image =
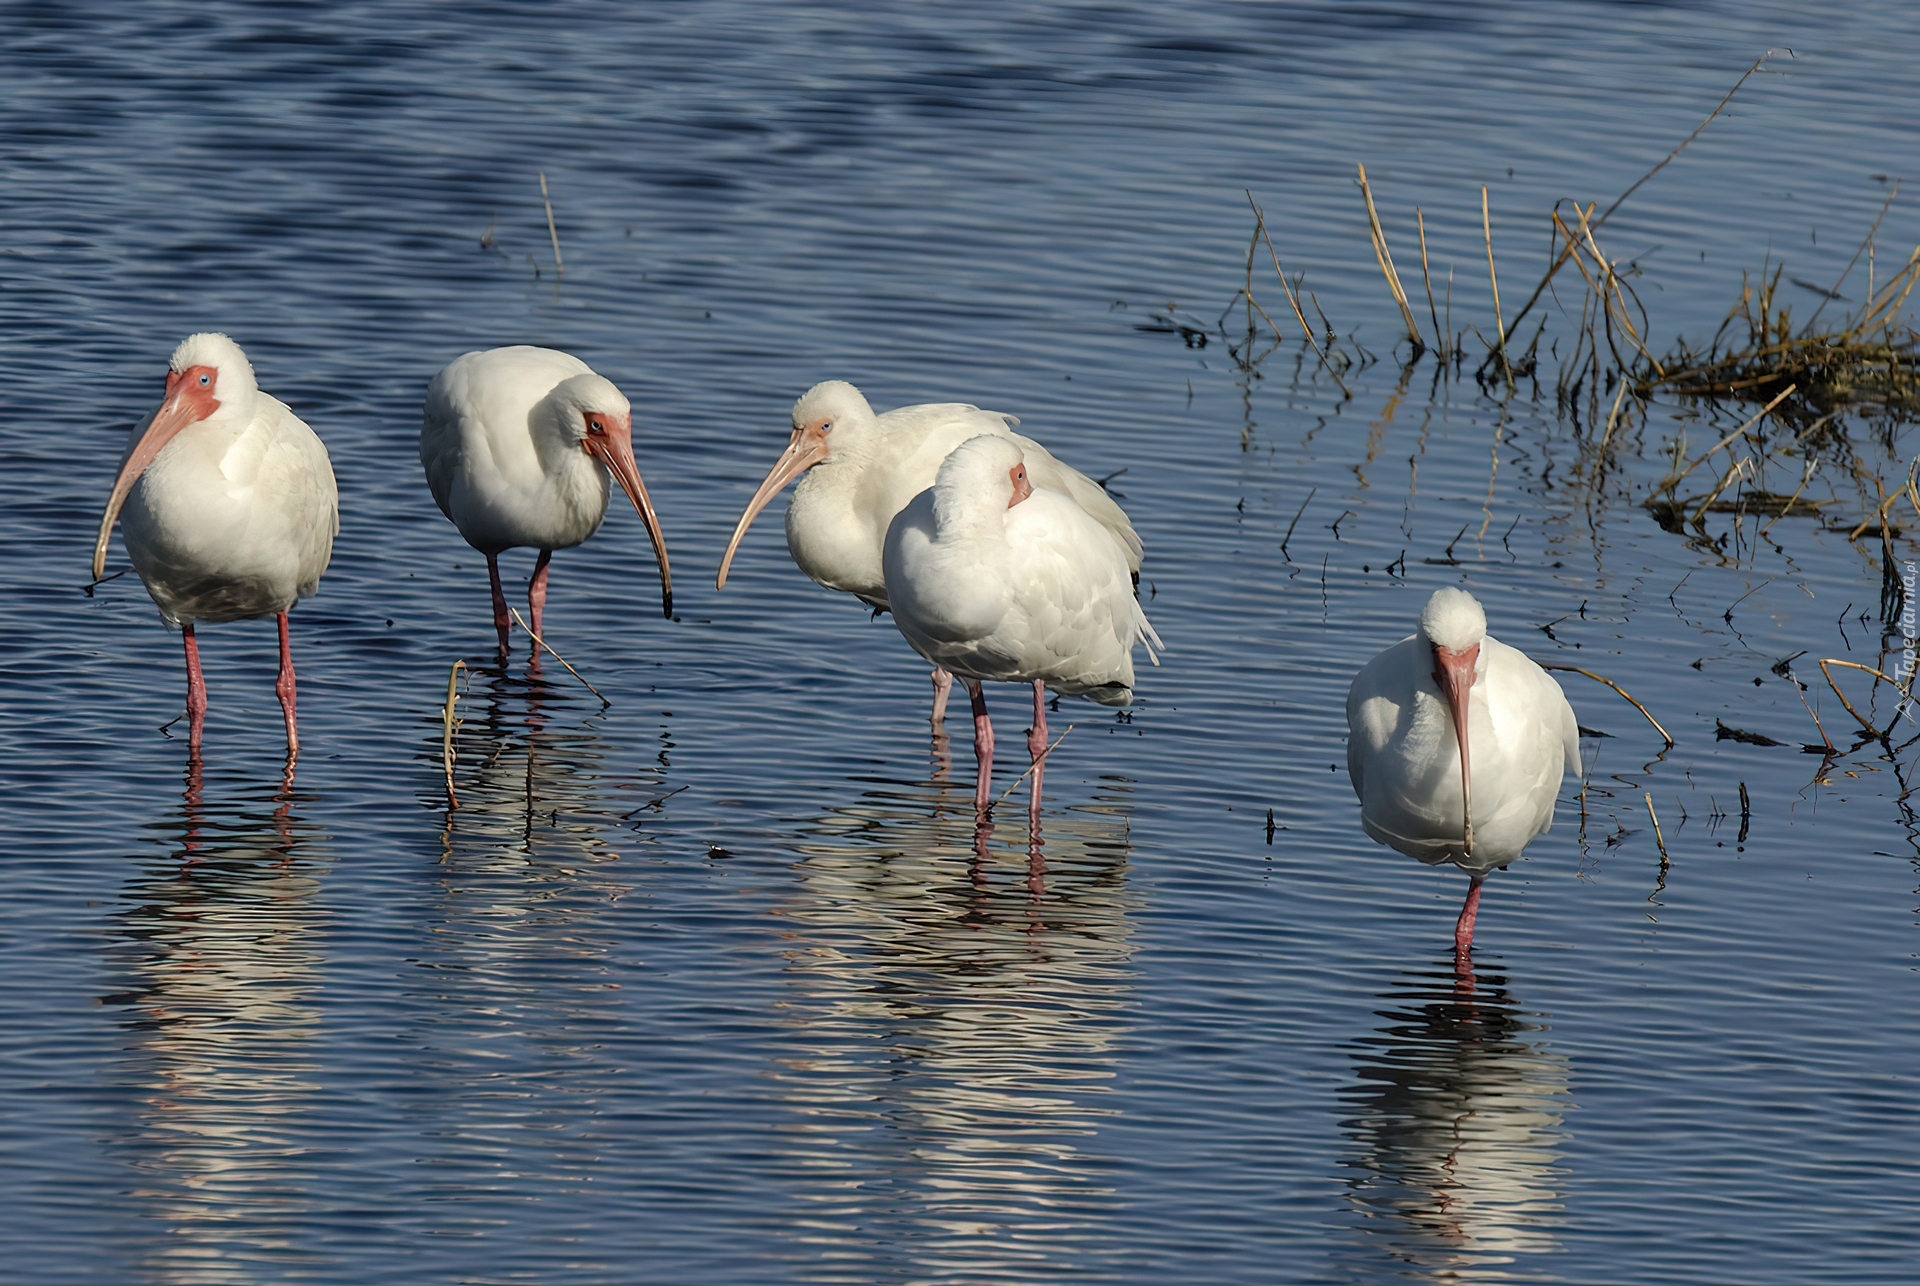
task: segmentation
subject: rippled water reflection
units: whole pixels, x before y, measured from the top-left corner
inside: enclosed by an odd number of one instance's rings
[[[795,1117],[784,1159],[806,1183],[794,1217],[794,1236],[817,1260],[820,1281],[936,1278],[1030,1280],[1034,1274],[1111,1267],[1119,1162],[1097,1143],[1125,1039],[1131,978],[1126,788],[1100,790],[1085,808],[1049,821],[1038,845],[1029,844],[1024,824],[1004,823],[977,844],[969,782],[952,782],[941,743],[939,772],[929,783],[873,782],[856,803],[836,808],[801,833],[798,894],[780,912],[792,926],[786,951],[793,996],[781,1004],[797,1047],[780,1076]],[[863,1229],[882,1214],[892,1226],[884,1237]]]
[[[1341,1124],[1354,1142],[1352,1196],[1375,1246],[1425,1272],[1468,1280],[1506,1280],[1549,1273],[1548,1264],[1516,1275],[1516,1259],[1563,1250],[1555,1231],[1563,1216],[1565,1117],[1572,1108],[1570,1062],[1546,1043],[1544,1022],[1518,1009],[1505,987],[1492,978],[1457,978],[1450,962],[1444,973],[1412,977],[1410,988],[1385,994],[1387,1025],[1360,1042],[1355,1054],[1357,1085],[1343,1096],[1356,1115]]]
[[[255,1281],[255,1273],[313,1264],[313,1253],[294,1248],[312,1212],[311,1182],[316,1142],[301,1126],[323,1088],[319,993],[325,983],[327,916],[317,894],[335,859],[327,833],[301,814],[317,802],[285,788],[273,796],[209,801],[198,770],[190,771],[180,804],[150,829],[172,851],[140,864],[125,880],[103,961],[118,989],[98,999],[122,1031],[121,1056],[107,1074],[130,1092],[123,1107],[98,1125],[100,1152],[118,1166],[102,1180],[121,1190],[140,1218],[170,1230],[139,1253],[140,1267],[157,1282]]]
[[[1553,201],[1611,198],[1675,143],[1762,49],[1792,47],[1607,226],[1663,336],[1706,334],[1760,263],[1831,282],[1910,156],[1920,23],[1910,5],[1620,4],[862,7],[23,5],[10,15],[0,216],[0,469],[5,897],[0,899],[0,1235],[23,1282],[1547,1281],[1902,1281],[1918,1251],[1920,852],[1907,751],[1851,741],[1812,660],[1891,661],[1879,547],[1802,518],[1670,534],[1639,506],[1671,438],[1722,436],[1729,412],[1658,402],[1600,452],[1593,411],[1394,365],[1395,327],[1350,177],[1364,159],[1394,243],[1410,249],[1418,206],[1457,318],[1489,322],[1478,189],[1487,184],[1504,285],[1539,271]],[[929,742],[925,672],[890,627],[804,581],[763,519],[718,594],[707,578],[806,386],[837,375],[880,405],[961,397],[994,406],[1121,495],[1147,546],[1143,592],[1170,650],[1127,716],[1063,702],[1037,849],[1014,807],[975,834],[967,741]],[[293,613],[304,748],[297,781],[282,782],[270,624],[207,629],[207,762],[184,779],[179,651],[131,576],[79,591],[117,453],[180,335],[226,328],[274,391],[327,439],[342,487],[342,533],[320,595]],[[1365,840],[1342,769],[1345,684],[1442,583],[1479,593],[1502,640],[1623,682],[1675,731],[1671,750],[1605,689],[1569,675],[1589,772],[1562,795],[1559,826],[1486,887],[1471,991],[1437,965],[1463,887]],[[647,540],[630,511],[554,564],[547,634],[610,700],[605,707],[557,668],[495,670],[482,566],[427,498],[414,448],[426,380],[464,349],[522,341],[577,351],[633,399],[637,452],[673,551],[679,619],[659,619]],[[1317,304],[1374,360],[1335,387],[1290,340],[1256,364],[1236,359],[1212,321],[1244,279],[1250,188]],[[438,707],[458,658],[469,673],[449,812]],[[1880,232],[1878,269],[1920,239],[1915,212],[1897,202]],[[1020,770],[1018,700],[1000,694],[1003,790]],[[1840,514],[1875,504],[1837,463],[1817,482]],[[1899,465],[1905,428],[1853,424],[1854,443]],[[537,176],[546,173],[568,267],[556,282]],[[1843,745],[1815,756],[1809,706]]]

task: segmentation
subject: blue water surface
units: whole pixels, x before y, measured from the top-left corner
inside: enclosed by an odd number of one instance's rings
[[[0,551],[4,887],[0,902],[0,1230],[9,1280],[34,1283],[1859,1282],[1909,1281],[1920,1249],[1920,847],[1905,755],[1860,737],[1813,663],[1897,664],[1902,636],[1882,618],[1883,563],[1917,547],[1848,537],[1873,489],[1831,469],[1812,488],[1836,516],[1688,544],[1639,507],[1674,437],[1704,448],[1746,413],[1655,401],[1596,467],[1594,389],[1557,404],[1580,288],[1546,297],[1539,386],[1409,370],[1353,176],[1364,161],[1403,276],[1414,282],[1420,208],[1437,300],[1477,355],[1493,320],[1479,205],[1485,184],[1507,318],[1544,271],[1554,202],[1608,202],[1684,137],[1758,56],[1778,51],[1705,134],[1606,225],[1661,342],[1705,338],[1763,266],[1829,286],[1916,155],[1920,11],[1905,3],[999,5],[214,3],[14,5],[0,49]],[[769,512],[716,593],[711,576],[739,511],[784,443],[791,400],[826,377],[856,381],[878,406],[960,399],[1002,410],[1122,498],[1147,544],[1142,597],[1169,650],[1128,713],[1062,702],[1035,871],[1022,809],[1006,807],[976,862],[966,727],[929,737],[926,671],[890,626],[796,571]],[[187,762],[180,652],[131,574],[83,593],[94,532],[129,428],[154,407],[171,346],[209,327],[227,331],[332,451],[343,527],[322,591],[293,614],[304,754],[285,783],[270,622],[201,631],[211,701],[204,764]],[[1673,748],[1606,688],[1567,673],[1589,771],[1565,785],[1556,827],[1486,889],[1472,977],[1454,974],[1449,929],[1465,882],[1368,842],[1344,772],[1345,685],[1443,583],[1473,589],[1506,642],[1624,684],[1673,732]],[[415,456],[420,401],[431,374],[463,350],[524,341],[568,349],[620,384],[677,569],[677,618],[661,619],[645,533],[630,510],[555,560],[546,634],[611,704],[548,666],[495,668],[483,566],[428,497]],[[1356,357],[1343,385],[1317,370],[1260,248],[1254,288],[1286,336],[1257,366],[1216,327],[1247,272],[1252,192],[1283,261]],[[1920,214],[1897,200],[1875,236],[1878,281],[1920,240]],[[443,789],[441,708],[454,661],[463,677],[454,812]],[[1021,769],[1019,692],[996,690],[1005,785]],[[1861,455],[1903,459],[1904,429],[1860,424]],[[1893,701],[1844,672],[1861,714],[1894,724]],[[557,273],[539,186],[545,173],[565,269]]]

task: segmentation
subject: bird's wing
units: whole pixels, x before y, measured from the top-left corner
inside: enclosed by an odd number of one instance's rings
[[[859,508],[874,514],[882,537],[893,516],[922,491],[933,485],[940,466],[954,449],[974,437],[983,435],[1012,436],[1005,416],[963,403],[913,405],[890,410],[879,417],[884,442],[864,475]]]
[[[1506,727],[1538,739],[1527,742],[1522,756],[1539,755],[1539,771],[1557,778],[1561,767],[1552,763],[1557,748],[1565,770],[1577,776],[1581,770],[1578,723],[1561,686],[1551,675],[1523,653],[1490,637],[1482,644],[1488,655],[1487,687],[1490,702],[1497,696],[1501,709],[1489,708],[1497,727]]]
[[[592,370],[575,356],[555,350],[522,345],[463,354],[443,368],[430,384],[424,405],[420,445],[421,461],[437,504],[450,519],[456,482],[465,470],[470,485],[475,477],[504,478],[538,477],[542,471],[528,427],[529,412],[563,380]]]
[[[456,359],[438,372],[430,384],[424,404],[419,446],[419,455],[432,495],[443,514],[452,519],[451,496],[463,455],[463,408],[472,404],[468,389],[474,361],[483,357],[482,353],[470,352]]]
[[[1366,766],[1387,747],[1402,722],[1402,707],[1413,700],[1414,686],[1409,682],[1407,649],[1416,644],[1416,636],[1410,636],[1377,654],[1359,671],[1349,688],[1346,704],[1348,726],[1347,757],[1351,784],[1357,797],[1366,801]]]
[[[1546,684],[1550,685],[1554,694],[1558,697],[1560,710],[1560,730],[1567,771],[1577,777],[1583,772],[1579,742],[1579,729],[1576,716],[1564,693],[1564,689],[1552,675],[1542,670],[1541,675]]]
[[[262,418],[267,427],[266,444],[256,481],[258,503],[271,505],[297,555],[297,589],[302,598],[313,593],[330,560],[333,543],[340,529],[337,484],[324,443],[306,423],[281,402],[261,392]]]
[[[1101,524],[1068,495],[1036,486],[1030,498],[1009,511],[1006,532],[1013,555],[1011,571],[1014,595],[1022,609],[1024,644],[1034,650],[1035,667],[1055,670],[1067,682],[1092,686],[1121,684],[1131,689],[1133,678],[1131,651],[1135,643],[1150,638],[1149,651],[1160,642],[1135,601],[1124,549]]]
[[[1032,483],[1066,494],[1113,535],[1125,551],[1129,573],[1138,573],[1145,549],[1126,513],[1100,485],[1055,457],[1041,444],[1019,434],[1010,434],[1021,446]]]

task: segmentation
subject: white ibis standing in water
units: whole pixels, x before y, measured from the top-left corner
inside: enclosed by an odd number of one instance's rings
[[[188,336],[171,354],[162,405],[132,436],[100,525],[92,565],[96,582],[104,572],[106,551],[116,519],[122,519],[129,557],[167,624],[182,629],[187,669],[190,754],[198,756],[207,701],[195,633],[196,624],[273,616],[278,624],[280,666],[276,689],[283,710],[290,762],[298,753],[295,676],[289,638],[287,610],[299,599],[313,594],[328,564],[338,527],[337,490],[327,451],[317,435],[283,403],[258,388],[252,366],[238,345],[221,333]]]
[[[981,435],[960,444],[940,466],[933,485],[915,496],[890,523],[884,550],[884,572],[893,618],[902,635],[925,659],[965,680],[972,702],[978,770],[976,806],[987,807],[994,740],[981,682],[1008,681],[1032,684],[1034,721],[1028,738],[1033,780],[1031,816],[1037,819],[1041,797],[1042,757],[1047,748],[1045,689],[1118,707],[1131,704],[1134,679],[1132,648],[1144,642],[1150,661],[1161,644],[1133,592],[1131,550],[1071,496],[1035,480],[1022,441],[1009,435]]]
[[[528,547],[539,551],[528,590],[531,630],[540,637],[551,552],[582,544],[602,526],[610,495],[609,471],[632,501],[653,545],[661,579],[664,615],[673,615],[670,570],[663,535],[634,459],[629,402],[614,384],[568,353],[530,346],[516,346],[463,354],[443,368],[430,384],[423,412],[419,453],[433,497],[469,544],[486,557],[501,663],[509,653],[509,617],[499,573],[498,555],[507,548]]]
[[[1021,449],[1033,484],[1070,497],[1121,545],[1130,582],[1136,581],[1143,548],[1125,513],[1099,484],[1057,460],[1042,445],[1012,432],[1013,417],[958,403],[913,405],[876,415],[858,388],[835,379],[814,385],[793,405],[791,441],[744,510],[723,556],[715,586],[723,589],[735,553],[755,515],[791,480],[800,478],[785,518],[788,547],[795,562],[815,583],[854,595],[874,609],[890,609],[882,553],[890,522],[912,499],[932,485],[943,461],[963,442],[983,434],[1005,437]],[[935,723],[943,716],[952,677],[943,670],[933,672]]]
[[[1472,881],[1455,932],[1456,954],[1463,959],[1470,950],[1482,882],[1490,870],[1506,866],[1551,823],[1564,771],[1581,772],[1577,722],[1558,683],[1524,654],[1487,634],[1484,610],[1471,594],[1449,586],[1434,592],[1420,615],[1418,632],[1375,656],[1359,673],[1348,692],[1348,764],[1366,832],[1375,840],[1429,864],[1456,863]]]

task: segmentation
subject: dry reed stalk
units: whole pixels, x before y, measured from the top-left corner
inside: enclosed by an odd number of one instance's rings
[[[1416,217],[1419,236],[1424,287],[1429,305],[1430,317],[1436,333],[1436,345],[1439,358],[1444,363],[1448,356],[1448,337],[1441,327],[1431,284],[1423,213],[1417,206]]]
[[[1512,369],[1507,352],[1506,330],[1501,310],[1493,250],[1491,243],[1489,202],[1487,186],[1482,185],[1483,228],[1489,265],[1490,279],[1499,343],[1499,354],[1510,390],[1513,383]]]
[[[556,266],[556,278],[563,276],[564,268],[557,233],[557,229],[549,195],[547,182],[544,172],[540,172],[539,178]]]
[[[1803,470],[1803,478],[1786,502],[1761,531],[1760,535],[1764,538],[1778,519],[1791,513],[1794,505],[1818,469],[1819,460],[1809,458]],[[1920,501],[1916,501],[1916,512],[1920,515]]]
[[[1884,534],[1886,527],[1886,511],[1900,498],[1906,493],[1904,488],[1896,488],[1892,493],[1883,492],[1880,500],[1874,511],[1848,534],[1849,541],[1857,540],[1869,527],[1877,523]],[[1880,484],[1877,476],[1874,480],[1878,489]]]
[[[1837,658],[1822,658],[1817,663],[1823,675],[1848,713],[1853,716],[1870,737],[1878,739],[1885,735],[1859,714],[1847,699],[1828,669],[1829,664],[1860,670],[1875,676],[1876,680],[1886,682],[1905,698],[1910,695],[1908,689],[1876,668],[1865,664]]]
[[[1752,470],[1751,457],[1744,457],[1735,461],[1728,469],[1721,480],[1696,509],[1689,521],[1692,525],[1699,526],[1710,506],[1729,485],[1738,477],[1750,475]]]
[[[1872,244],[1879,227],[1900,189],[1901,180],[1896,179],[1860,246],[1808,320],[1809,330],[1827,303],[1837,297],[1841,286],[1856,265],[1862,253],[1867,251]],[[1869,285],[1866,295],[1870,299],[1875,293],[1872,284],[1872,270],[1870,265]]]
[[[1651,801],[1650,792],[1643,795],[1648,813],[1654,829],[1661,859],[1663,873],[1670,865],[1670,860],[1661,827]]]
[[[1634,346],[1659,376],[1664,374],[1662,367],[1647,348],[1633,324],[1626,302],[1628,288],[1624,286],[1612,261],[1607,259],[1600,250],[1587,217],[1583,215],[1581,222],[1581,231],[1588,247],[1596,262],[1605,268],[1605,281],[1612,291],[1612,298],[1620,320]],[[1642,321],[1646,321],[1645,309],[1641,307]]]
[[[1776,51],[1768,50],[1749,67],[1703,121],[1665,157],[1631,184],[1592,224],[1596,228],[1603,225],[1632,194],[1680,155],[1724,110],[1733,97]],[[1569,245],[1552,264],[1527,301],[1515,315],[1516,326],[1532,309],[1572,252]]]
[[[1307,322],[1290,283],[1278,260],[1277,252],[1265,227],[1263,212],[1251,196],[1250,190],[1246,190],[1246,196],[1256,217],[1256,228],[1268,249],[1278,277],[1300,324],[1307,342],[1313,349],[1322,366],[1329,374],[1345,395],[1351,397],[1351,392],[1344,383],[1314,336],[1312,328]]]
[[[1666,746],[1670,748],[1676,744],[1674,739],[1645,706],[1615,682],[1597,673],[1581,667],[1557,663],[1541,663],[1541,669],[1574,672],[1599,682],[1610,688],[1635,707],[1662,736]]]
[[[1863,309],[1862,321],[1841,335],[1846,340],[1862,334],[1874,327],[1876,323],[1887,323],[1896,315],[1920,279],[1920,246],[1916,246],[1901,270],[1882,289],[1879,303],[1870,302]],[[1904,279],[1906,284],[1896,299],[1893,292]]]
[[[1817,730],[1822,737],[1826,754],[1830,757],[1839,754],[1838,750],[1825,730],[1823,723],[1807,699],[1800,683],[1788,673],[1782,672],[1791,685],[1815,724]]]
[[[1394,265],[1377,213],[1364,165],[1358,167],[1358,180],[1366,205],[1376,257],[1402,315],[1409,339],[1414,346],[1416,358],[1426,346],[1417,328],[1410,306]]]
[[[461,672],[467,668],[464,660],[456,660],[450,669],[445,703],[443,707],[443,764],[449,809],[457,809],[459,806],[454,787],[454,771],[457,759],[455,736],[458,722],[454,711],[458,697],[458,679]]]
[[[1673,494],[1678,485],[1695,469],[1719,450],[1726,447],[1745,433],[1795,391],[1796,386],[1791,384],[1777,395],[1758,412],[1704,453],[1684,470],[1655,489],[1666,491],[1669,495]]]
[[[509,608],[512,617],[537,645],[553,656],[606,707],[612,703],[605,697],[555,650],[528,626],[516,609]]]
[[[1625,394],[1628,380],[1623,372],[1618,381],[1616,396],[1608,416],[1602,438],[1596,451],[1596,455],[1603,456],[1615,426],[1617,416]]]

